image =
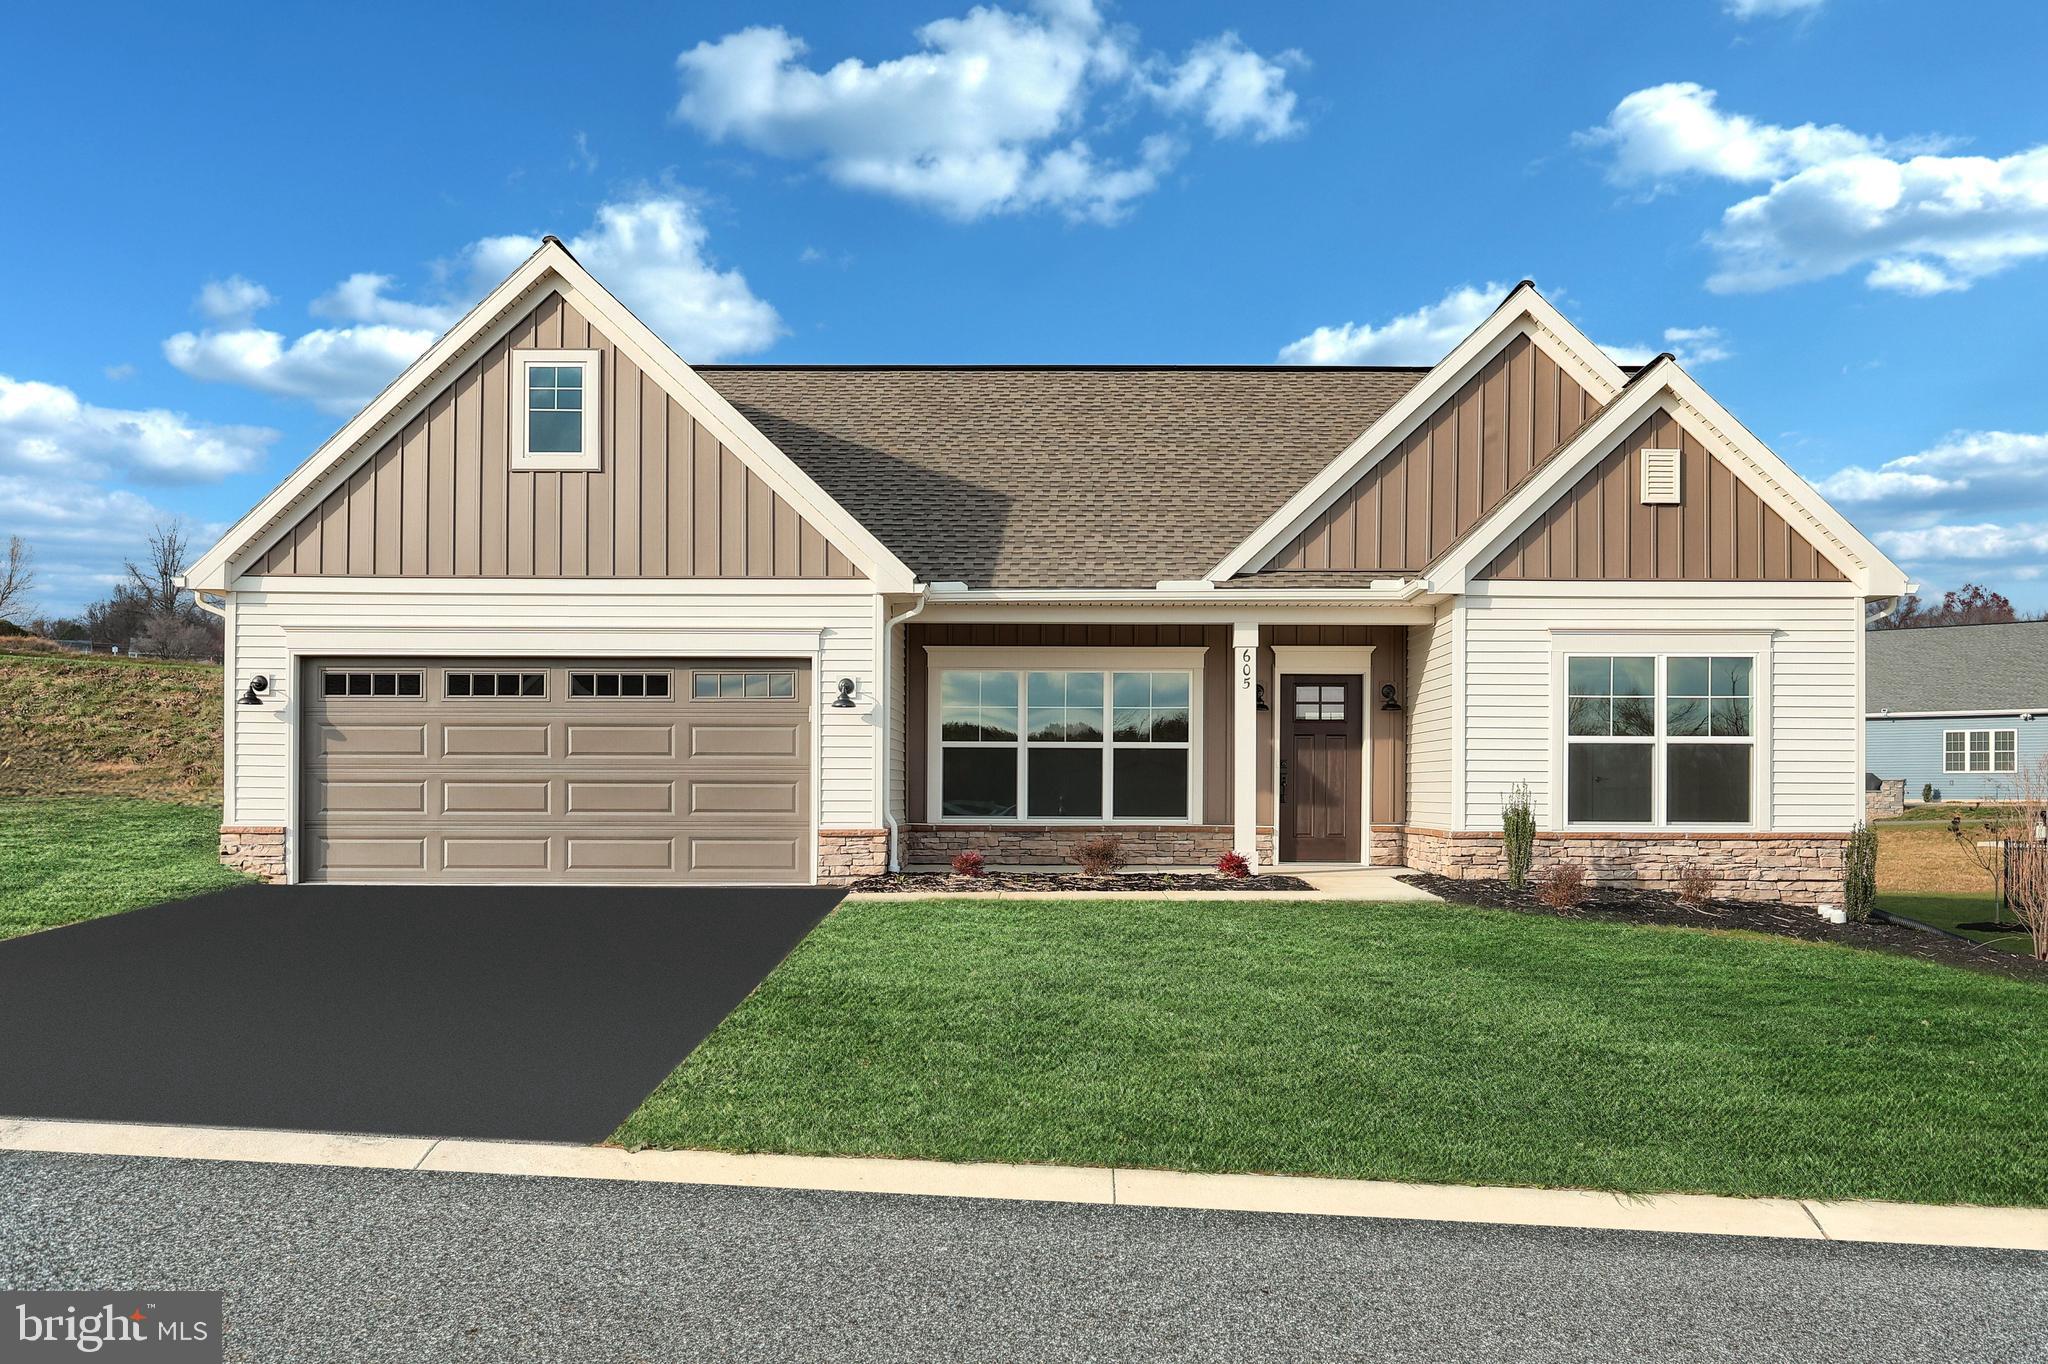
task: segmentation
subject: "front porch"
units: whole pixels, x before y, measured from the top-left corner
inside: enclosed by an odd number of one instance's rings
[[[1047,619],[1048,611],[938,606],[904,627],[901,865],[907,870],[945,867],[958,852],[979,852],[991,867],[1072,866],[1076,843],[1106,834],[1119,838],[1131,866],[1212,868],[1227,852],[1243,853],[1259,871],[1401,866],[1409,790],[1409,630],[1433,619],[1426,606],[1278,609],[1274,618],[1162,619],[1159,610],[1075,610],[1076,619]]]

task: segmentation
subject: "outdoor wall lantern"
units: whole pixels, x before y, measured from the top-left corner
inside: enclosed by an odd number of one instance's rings
[[[1396,698],[1396,689],[1393,683],[1382,684],[1380,691],[1382,703],[1380,708],[1384,711],[1392,711],[1397,712],[1402,710],[1402,706]]]
[[[262,696],[270,690],[270,680],[266,675],[256,674],[251,679],[244,693],[239,699],[239,704],[247,706],[261,706]]]
[[[849,677],[843,677],[837,681],[837,698],[830,704],[835,708],[854,708],[855,704],[854,695],[856,688],[855,680]]]
[[[1268,712],[1270,708],[1266,695],[1266,690],[1264,684],[1256,684],[1256,697],[1255,702],[1256,710],[1260,712]]]

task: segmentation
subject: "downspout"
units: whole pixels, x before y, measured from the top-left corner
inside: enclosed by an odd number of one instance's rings
[[[907,611],[886,620],[880,669],[881,684],[879,702],[881,707],[885,740],[885,753],[879,776],[883,812],[888,844],[887,870],[892,873],[901,872],[900,848],[901,830],[893,810],[892,767],[887,748],[887,730],[893,719],[890,699],[892,682],[893,642],[896,629],[924,611],[929,602],[927,584],[919,584],[917,602]]]

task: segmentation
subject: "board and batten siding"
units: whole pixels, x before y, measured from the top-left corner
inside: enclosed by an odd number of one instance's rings
[[[1477,594],[1463,598],[1464,824],[1470,830],[1499,830],[1502,797],[1517,780],[1529,783],[1539,828],[1560,827],[1552,819],[1552,737],[1561,703],[1552,693],[1553,631],[1641,633],[1647,648],[1682,642],[1685,633],[1771,633],[1770,828],[1791,832],[1846,832],[1861,816],[1859,671],[1862,655],[1861,599],[1848,590],[1837,593],[1730,594],[1720,598],[1639,593],[1611,595]]]
[[[1492,561],[1480,577],[1500,580],[1721,581],[1793,581],[1846,582],[1843,574],[1775,510],[1766,504],[1668,411],[1659,410],[1636,427]],[[1640,496],[1641,453],[1645,448],[1681,450],[1681,502],[1645,505]]]
[[[1409,728],[1408,823],[1419,828],[1446,829],[1452,827],[1452,769],[1455,746],[1453,683],[1456,656],[1453,606],[1441,607],[1433,624],[1409,626],[1407,651]]]
[[[874,715],[876,601],[866,593],[691,594],[683,584],[673,594],[556,591],[537,584],[531,590],[486,592],[379,591],[243,589],[232,595],[232,675],[268,674],[274,688],[261,707],[228,706],[231,799],[229,823],[291,826],[297,814],[290,808],[299,681],[289,667],[286,632],[385,630],[400,621],[409,630],[464,633],[486,647],[494,635],[531,632],[537,627],[587,632],[675,632],[791,629],[823,632],[816,671],[820,828],[868,828],[877,826]],[[857,679],[856,706],[844,710],[830,706],[840,677]],[[562,651],[561,657],[607,657],[601,652]]]
[[[1559,448],[1563,440],[1599,410],[1600,404],[1527,336],[1517,337],[1341,495],[1266,566],[1267,570],[1415,571],[1431,563]]]
[[[1973,717],[1874,717],[1866,720],[1866,766],[1869,773],[1881,779],[1903,778],[1907,800],[1921,800],[1924,786],[1931,784],[1939,801],[2014,798],[2021,778],[2048,758],[2048,696],[2044,696],[2043,708],[2034,719],[2014,714]],[[1950,730],[2014,730],[2016,759],[2014,772],[1943,772],[1945,735]]]
[[[849,559],[708,430],[667,388],[586,321],[559,293],[549,293],[505,336],[456,372],[418,417],[395,433],[339,486],[332,489],[245,571],[268,576],[305,575],[458,578],[860,578]],[[511,353],[532,347],[599,351],[602,467],[595,472],[518,470],[511,467]]]

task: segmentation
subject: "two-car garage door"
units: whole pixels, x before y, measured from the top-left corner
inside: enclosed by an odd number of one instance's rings
[[[794,660],[348,659],[309,660],[302,678],[301,874],[307,880],[542,882],[806,882],[812,866],[809,664]]]

